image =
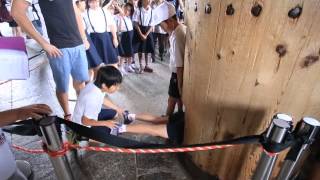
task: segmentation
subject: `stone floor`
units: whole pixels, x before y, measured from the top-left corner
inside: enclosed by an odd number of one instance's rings
[[[101,179],[118,180],[170,180],[191,179],[187,172],[181,166],[174,154],[144,155],[132,155],[109,153],[81,152],[78,162],[71,158],[72,169],[76,179],[95,180]],[[151,65],[156,72],[149,74],[145,73],[141,75],[133,74],[125,76],[123,85],[118,93],[111,95],[111,99],[116,103],[132,112],[147,112],[159,115],[164,114],[166,106],[168,81],[170,73],[167,63],[157,61]],[[30,78],[26,80],[4,82],[0,82],[0,110],[4,110],[35,103],[46,103],[54,110],[54,114],[58,115],[62,115],[62,111],[55,96],[55,86],[47,59],[44,54],[31,60],[29,64],[30,74]],[[27,154],[19,151],[13,150],[17,159],[27,160],[32,164],[34,172],[34,179],[38,180],[47,180],[56,179],[53,168],[46,154],[41,155]],[[7,134],[12,143],[22,146],[35,149],[40,147],[40,141],[39,137],[25,137]],[[152,137],[132,135],[133,139],[149,142],[163,142],[162,139]],[[31,56],[38,53],[39,50],[34,42],[30,41],[28,44],[28,55]],[[70,97],[75,98],[74,92],[70,91]],[[75,103],[70,103],[72,109]]]

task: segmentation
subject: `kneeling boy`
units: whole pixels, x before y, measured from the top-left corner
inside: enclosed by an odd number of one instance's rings
[[[158,136],[171,139],[176,139],[175,127],[179,124],[173,121],[167,124],[165,123],[168,121],[162,121],[161,123],[156,120],[158,118],[143,118],[136,117],[139,119],[151,122],[155,119],[154,123],[158,124],[128,124],[132,122],[132,118],[129,120],[125,121],[125,124],[119,124],[112,120],[117,116],[117,111],[113,109],[102,109],[103,104],[104,105],[108,106],[110,101],[107,99],[105,99],[106,94],[111,94],[119,90],[120,85],[122,82],[122,76],[120,71],[116,68],[112,66],[106,66],[100,68],[97,74],[97,78],[94,82],[87,84],[85,88],[81,90],[76,105],[74,112],[73,121],[80,124],[93,128],[103,133],[109,133],[113,135],[117,135],[126,132],[142,134],[146,134],[154,136]]]

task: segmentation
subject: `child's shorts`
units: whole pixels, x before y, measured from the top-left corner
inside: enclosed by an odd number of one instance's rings
[[[100,121],[113,120],[117,115],[117,111],[116,111],[113,109],[101,109],[101,110],[98,116],[98,121]],[[105,126],[92,126],[91,128],[98,131],[102,133],[105,133],[110,134],[111,129]]]
[[[179,91],[178,86],[177,74],[176,73],[172,73],[170,81],[168,93],[170,97],[176,98],[179,99],[181,98]]]
[[[183,142],[184,132],[184,112],[179,112],[175,113],[169,117],[169,121],[167,125],[167,131],[170,142],[177,144],[181,144]]]

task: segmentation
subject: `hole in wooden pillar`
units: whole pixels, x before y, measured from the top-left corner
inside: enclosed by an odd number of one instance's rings
[[[302,7],[299,5],[297,5],[297,6],[293,8],[288,12],[288,16],[293,19],[299,18],[302,13]]]
[[[310,56],[306,56],[304,59],[304,60],[301,65],[302,68],[306,68],[310,66],[319,61],[319,56],[313,55],[308,55]]]
[[[262,6],[260,4],[256,3],[252,8],[251,10],[251,14],[256,17],[260,16],[260,15],[262,11]]]
[[[218,60],[222,59],[221,58],[221,54],[219,52],[217,55]]]
[[[230,16],[232,16],[234,14],[235,10],[232,4],[229,4],[227,7],[226,14]]]
[[[206,4],[205,9],[205,13],[207,14],[211,14],[212,10],[212,8],[210,4]]]
[[[195,3],[194,6],[194,11],[197,12],[198,10],[198,3]]]
[[[255,84],[255,86],[258,86],[260,84],[258,80],[259,79],[256,79]]]
[[[285,45],[281,44],[279,44],[278,46],[277,44],[276,51],[278,54],[280,58],[281,58],[286,55],[287,51],[287,49]]]

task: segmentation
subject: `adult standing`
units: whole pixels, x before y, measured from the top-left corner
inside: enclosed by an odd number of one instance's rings
[[[71,116],[68,103],[68,96],[69,76],[72,75],[73,79],[73,85],[77,93],[85,86],[85,81],[89,81],[88,72],[88,65],[86,57],[85,46],[88,50],[89,46],[85,33],[81,15],[73,0],[39,0],[39,3],[46,25],[50,43],[46,40],[36,31],[31,22],[26,15],[28,8],[30,5],[38,2],[38,0],[13,0],[12,7],[12,15],[17,22],[24,30],[27,34],[38,42],[47,53],[55,82],[56,84],[56,94],[59,102],[64,112],[64,118],[70,120]]]

